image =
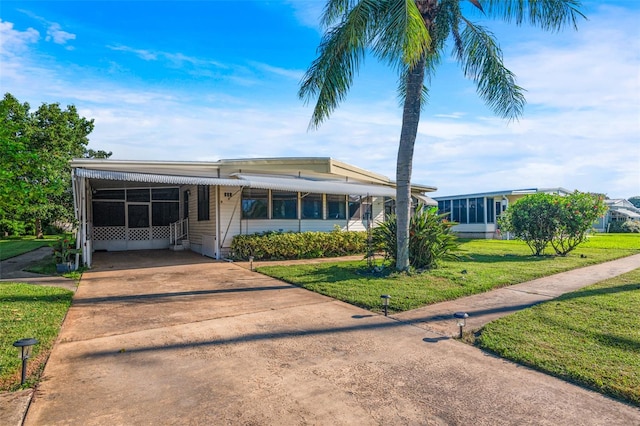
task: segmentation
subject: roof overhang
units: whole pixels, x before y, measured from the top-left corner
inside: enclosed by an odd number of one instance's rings
[[[82,178],[151,184],[182,185],[207,185],[241,187],[311,193],[325,193],[341,195],[382,196],[396,197],[396,187],[389,186],[329,180],[313,180],[301,178],[262,176],[243,174],[235,174],[228,178],[219,178],[196,176],[150,173],[124,172],[120,171],[74,168],[75,176]],[[421,194],[414,193],[413,195],[428,205],[438,205],[432,199]]]

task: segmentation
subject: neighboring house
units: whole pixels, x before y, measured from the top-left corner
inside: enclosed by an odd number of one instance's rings
[[[597,221],[594,226],[597,232],[608,232],[610,224],[613,222],[624,222],[628,220],[640,221],[640,208],[635,207],[632,203],[625,199],[605,199],[604,202],[608,209],[604,217]]]
[[[219,260],[228,254],[234,235],[271,231],[331,231],[337,227],[344,230],[364,230],[370,225],[384,220],[385,215],[394,211],[395,183],[386,177],[330,158],[267,158],[202,162],[125,161],[106,159],[76,159],[71,161],[75,210],[79,226],[78,237],[84,263],[90,266],[93,252],[97,250],[115,251],[149,249],[185,248]],[[424,194],[435,191],[435,187],[412,184],[413,201],[436,205]]]
[[[566,195],[572,193],[565,188],[535,188],[529,189],[510,190],[471,194],[436,197],[432,198],[438,202],[439,213],[445,213],[449,215],[449,220],[459,223],[451,229],[459,236],[465,238],[490,239],[495,238],[508,238],[508,235],[502,235],[498,228],[497,219],[501,213],[505,211],[509,205],[524,196],[540,192],[553,194]]]

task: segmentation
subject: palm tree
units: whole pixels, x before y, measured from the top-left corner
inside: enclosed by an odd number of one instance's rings
[[[300,85],[299,96],[306,102],[317,99],[309,128],[317,128],[345,97],[358,70],[368,52],[397,70],[399,75],[399,93],[403,104],[403,118],[397,159],[396,180],[397,187],[396,204],[398,243],[396,269],[403,271],[409,268],[408,254],[412,160],[421,109],[427,98],[428,90],[425,85],[434,75],[448,41],[452,41],[453,54],[466,76],[476,83],[478,94],[495,113],[510,120],[518,118],[522,113],[525,102],[522,88],[517,85],[514,74],[504,67],[501,50],[493,34],[485,28],[472,22],[464,16],[460,0],[327,0],[321,23],[326,31],[318,49],[319,54],[307,71]],[[581,0],[468,0],[472,5],[487,16],[497,18],[520,25],[525,22],[545,30],[558,31],[568,24],[577,30],[577,20],[585,16],[579,11]]]

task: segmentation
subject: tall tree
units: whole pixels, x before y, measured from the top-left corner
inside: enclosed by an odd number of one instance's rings
[[[367,53],[371,53],[397,70],[399,77],[399,92],[403,105],[403,112],[396,168],[397,257],[396,268],[403,271],[409,269],[409,228],[411,193],[410,183],[414,148],[422,106],[426,103],[428,88],[424,85],[431,80],[444,53],[448,39],[452,41],[453,55],[462,68],[464,75],[474,81],[479,95],[495,113],[509,120],[521,116],[525,102],[522,88],[517,85],[514,74],[504,66],[501,50],[493,34],[485,28],[470,21],[463,13],[461,0],[327,0],[321,23],[326,30],[318,50],[319,54],[305,74],[298,95],[306,102],[316,99],[310,127],[317,128],[345,97]],[[585,16],[579,11],[581,0],[469,0],[475,9],[489,16],[520,25],[525,22],[545,30],[558,31],[568,24],[577,29],[577,19]]]
[[[10,223],[15,228],[20,222],[34,224],[36,235],[42,236],[43,224],[51,220],[71,220],[73,216],[69,160],[90,155],[111,155],[102,151],[87,150],[88,136],[94,128],[93,121],[80,116],[73,104],[63,110],[58,103],[42,104],[33,114],[29,110],[29,103],[20,104],[15,97],[7,93],[0,103],[0,147],[2,154],[0,162],[0,188],[0,218],[6,231]]]

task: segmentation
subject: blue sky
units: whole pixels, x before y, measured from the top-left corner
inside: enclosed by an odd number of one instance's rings
[[[2,1],[0,8],[0,89],[37,108],[41,103],[75,104],[82,116],[95,119],[95,130],[90,136],[90,148],[112,151],[115,159],[202,161],[226,158],[310,156],[330,157],[394,178],[402,112],[396,94],[396,75],[384,65],[368,57],[346,100],[318,130],[307,130],[312,108],[296,98],[300,78],[313,59],[322,34],[317,22],[324,2],[312,0],[234,1]],[[537,187],[559,187],[605,193],[614,199],[640,195],[640,0],[585,1],[583,9],[589,20],[579,22],[579,31],[567,30],[554,34],[489,20],[476,13],[473,20],[490,28],[499,39],[506,64],[526,90],[527,105],[522,119],[510,123],[493,115],[477,97],[474,87],[450,58],[445,59],[431,83],[430,102],[423,111],[414,156],[413,182],[439,187],[435,196]]]

